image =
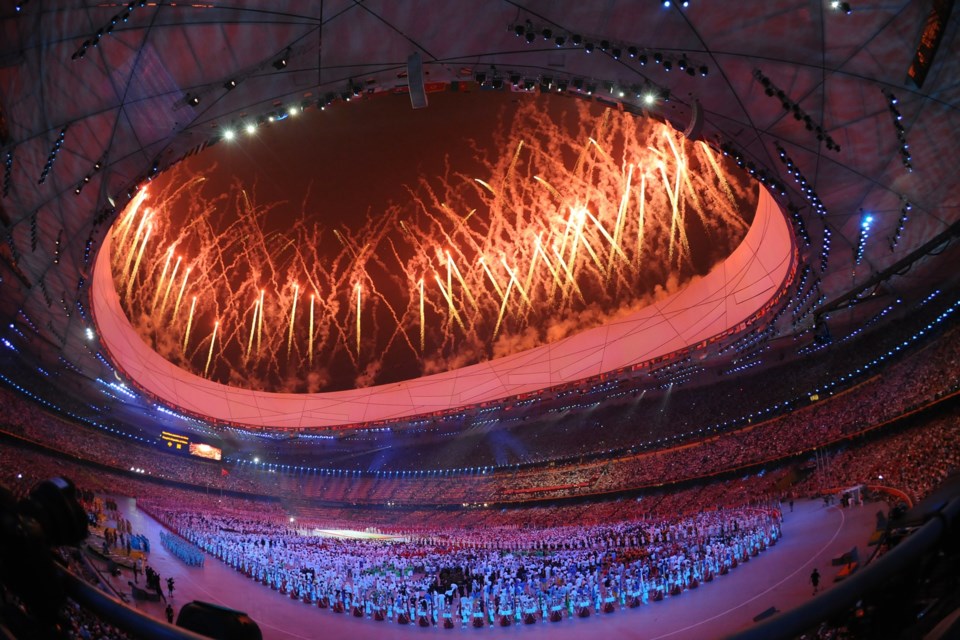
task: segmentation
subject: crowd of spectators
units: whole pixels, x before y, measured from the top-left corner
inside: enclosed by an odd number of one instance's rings
[[[924,495],[947,474],[958,469],[960,416],[955,408],[906,430],[878,434],[867,441],[846,440],[824,467],[829,475],[828,480],[820,477],[799,487],[802,494],[826,485],[883,484],[898,489],[915,498]],[[322,520],[346,523],[367,519],[372,524],[389,524],[397,513],[415,513],[421,521],[442,525],[446,519],[455,523],[463,511],[462,504],[445,508],[431,507],[437,502],[428,494],[421,503],[408,504],[380,502],[374,510],[360,502],[355,506],[323,504],[300,495],[289,495],[281,499],[251,495],[247,500],[197,486],[194,491],[182,490],[183,495],[212,509],[220,509],[224,503],[237,504],[243,509],[284,516],[295,515],[303,522],[312,511]],[[106,493],[150,496],[164,489],[154,481],[89,466],[80,460],[69,460],[44,451],[20,446],[10,440],[0,440],[0,481],[21,498],[39,480],[58,475],[70,477],[86,489]],[[735,493],[737,500],[713,500],[717,504],[732,504],[746,500],[761,500],[785,484],[784,476],[805,465],[810,459],[802,458],[777,470],[751,474],[770,482],[763,485],[763,496],[741,486]],[[629,498],[597,503],[610,506],[611,513],[624,512],[641,516],[650,511],[649,506],[671,494],[665,488],[647,490],[638,502]],[[566,507],[554,506],[511,510],[529,514],[529,520],[516,520],[517,527],[533,523],[562,522],[581,515],[565,513]],[[501,510],[482,508],[483,502],[469,502],[468,509],[480,522]],[[702,491],[727,490],[738,486],[738,480],[704,482]],[[467,495],[460,488],[463,478],[446,478],[440,484],[456,495]],[[692,451],[693,446],[662,455],[678,455]],[[508,480],[500,477],[495,487],[510,486]],[[695,455],[687,460],[690,465],[703,464]],[[595,483],[606,482],[606,470]],[[596,506],[600,518],[606,517],[601,506]],[[750,486],[762,486],[753,480]],[[591,477],[598,471],[588,470]]]
[[[48,466],[61,466],[74,459],[91,461],[134,477],[141,472],[146,476],[207,488],[294,500],[337,502],[344,504],[427,504],[473,505],[494,502],[520,502],[612,493],[696,479],[787,459],[819,447],[841,446],[850,437],[883,424],[956,391],[960,384],[960,328],[953,328],[919,350],[887,366],[881,374],[833,396],[824,392],[820,398],[781,416],[722,433],[711,433],[698,440],[684,443],[669,442],[617,456],[467,474],[410,475],[296,472],[251,464],[206,462],[184,456],[159,454],[157,447],[112,437],[96,429],[68,423],[6,389],[0,387],[0,431],[60,452],[63,461],[47,461]],[[704,393],[678,394],[664,406],[671,415],[700,415]]]
[[[71,598],[67,598],[61,610],[61,617],[64,621],[64,637],[74,640],[124,640],[130,636],[92,611],[81,605]],[[107,589],[106,585],[102,578],[93,568],[79,553],[62,548],[55,550],[59,562],[70,569],[77,576],[102,589]],[[85,500],[86,506],[90,504]]]
[[[709,433],[724,431],[788,412],[805,405],[814,389],[820,389],[822,398],[850,387],[881,371],[876,361],[890,363],[913,356],[925,342],[956,349],[957,330],[927,329],[939,310],[931,305],[879,331],[819,349],[812,357],[790,361],[755,374],[711,379],[663,390],[670,376],[661,379],[657,376],[678,370],[672,367],[626,379],[619,379],[532,399],[505,403],[459,417],[430,419],[423,428],[399,429],[404,438],[390,437],[389,447],[375,447],[382,434],[375,432],[353,434],[349,440],[359,446],[348,448],[343,440],[309,442],[309,448],[322,448],[323,457],[346,469],[414,469],[435,466],[500,468],[518,463],[576,462],[593,457],[609,457],[640,449],[652,450],[676,442],[697,440]],[[296,440],[278,443],[268,452],[271,460],[294,466],[310,462]],[[959,381],[954,375],[952,385],[944,384],[944,389],[956,388]],[[680,361],[680,369],[693,365]],[[488,437],[494,429],[499,437]]]
[[[840,446],[851,437],[873,429],[955,391],[960,383],[960,343],[954,330],[943,340],[887,368],[884,373],[842,393],[808,401],[808,405],[781,416],[721,434],[715,434],[695,442],[627,455],[623,457],[460,476],[412,477],[331,476],[314,473],[273,473],[278,490],[313,499],[362,503],[396,502],[401,503],[431,502],[454,504],[548,499],[613,492],[699,478],[787,458],[827,446]],[[240,466],[236,474],[243,477],[270,474],[256,467]]]
[[[83,607],[73,600],[69,598],[61,613],[67,619],[67,627],[65,631],[65,637],[71,640],[124,640],[130,637],[120,629],[106,621],[93,612]]]
[[[821,491],[834,491],[859,485],[874,485],[894,488],[905,493],[915,502],[928,494],[950,474],[960,470],[960,415],[947,415],[932,420],[928,423],[903,432],[855,446],[848,446],[827,455],[821,464],[818,473],[806,479],[796,490],[804,495]]]
[[[111,436],[95,428],[70,422],[48,412],[5,387],[0,386],[0,431],[60,452],[69,457],[89,461],[120,470],[140,470],[152,476],[199,486],[222,488],[226,483],[220,466],[215,463],[161,452],[157,447]],[[263,490],[256,478],[230,477],[230,489],[255,493]]]
[[[289,498],[363,504],[406,503],[480,504],[495,501],[521,501],[615,492],[702,477],[768,461],[774,461],[834,443],[898,417],[956,386],[960,362],[960,340],[952,340],[952,334],[930,347],[887,368],[884,373],[838,395],[821,399],[784,416],[684,445],[636,453],[611,460],[598,460],[470,475],[414,477],[386,477],[269,471],[249,465],[236,465],[226,476],[219,465],[168,455],[159,455],[150,447],[127,443],[63,422],[3,390],[4,429],[51,443],[55,433],[59,451],[125,470],[131,467],[148,469],[153,477],[170,479],[198,486]]]

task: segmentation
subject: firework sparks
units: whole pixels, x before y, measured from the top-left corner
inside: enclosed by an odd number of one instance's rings
[[[361,295],[362,289],[360,283],[357,283],[356,288],[356,348],[357,356],[359,359],[361,346],[361,320],[362,304]]]
[[[473,179],[479,184],[485,188],[489,193],[495,197],[498,196],[496,192],[490,184],[483,180],[478,178]]]
[[[426,177],[410,188],[411,202],[393,205],[352,225],[326,226],[307,216],[269,231],[263,223],[273,209],[239,183],[217,201],[201,192],[205,177],[192,175],[159,180],[137,194],[114,228],[113,270],[129,318],[152,317],[152,323],[138,327],[142,335],[160,345],[155,332],[171,329],[184,334],[171,358],[214,380],[251,371],[258,384],[275,384],[292,372],[305,378],[317,362],[350,361],[357,375],[375,359],[391,356],[437,361],[456,360],[465,349],[480,359],[492,355],[492,343],[500,337],[533,331],[541,343],[553,318],[576,320],[588,304],[596,308],[594,323],[632,306],[678,268],[682,277],[693,276],[692,230],[732,249],[739,238],[724,229],[746,229],[738,204],[750,200],[750,188],[725,174],[727,164],[702,143],[689,143],[666,126],[606,110],[598,120],[587,105],[578,105],[574,130],[563,129],[534,104],[519,106],[515,124],[503,132],[499,153],[485,151],[489,175],[453,174],[444,178]],[[214,324],[208,349],[189,348],[194,321]],[[173,223],[171,212],[183,208],[206,213]],[[300,282],[311,289],[309,312],[299,301]],[[192,296],[186,319],[179,314],[183,296]],[[528,131],[538,131],[536,139],[521,139]],[[176,287],[172,316],[167,306]]]
[[[140,190],[134,197],[128,206],[120,224],[117,229],[119,236],[117,244],[120,248],[125,245],[126,239],[141,206],[147,197],[147,190]]]
[[[264,309],[264,302],[265,290],[261,288],[258,306],[257,333],[257,355],[260,356],[262,342]]]
[[[294,327],[299,289],[299,285],[295,283],[291,308],[289,326],[287,345],[287,359],[289,360],[291,349],[292,349],[294,333]],[[358,302],[359,300],[359,293],[358,295]]]
[[[152,314],[155,309],[163,283],[168,271],[171,259],[174,253],[174,248],[171,246],[167,253],[167,255],[162,272],[155,291],[153,299],[150,308]]]
[[[424,301],[424,283],[422,277],[418,282],[419,298],[419,317],[420,339],[420,347],[421,355],[425,347],[425,332],[426,328],[424,316],[425,316]]]
[[[145,210],[141,218],[134,236],[126,253],[126,258],[121,273],[121,283],[125,283],[129,276],[130,267],[142,234],[144,227],[149,223],[150,217],[150,210]]]
[[[308,346],[308,363],[312,368],[313,362],[313,348],[315,320],[315,314],[314,310],[315,304],[315,294],[311,294],[310,300],[309,321]],[[252,332],[251,334],[251,342],[252,340]]]
[[[249,359],[253,346],[253,341],[256,333],[256,329],[258,322],[258,314],[260,306],[259,299],[256,299],[254,303],[251,321],[249,338],[245,355],[245,360]]]
[[[178,293],[174,309],[173,315],[175,318],[179,315],[179,311],[183,295],[186,288],[191,270],[189,267],[185,271],[183,277]],[[181,258],[178,257],[171,280],[171,285],[175,277],[181,262]],[[165,306],[165,299],[161,309],[161,314]],[[166,295],[169,294],[169,285],[168,290]]]
[[[126,294],[128,297],[131,295],[142,260],[144,252],[152,232],[152,225],[148,225],[147,229],[140,247],[132,270],[127,280],[127,289]]]
[[[204,377],[207,377],[212,359],[214,347],[216,343],[216,339],[219,326],[219,321],[215,321],[213,332],[212,334],[206,362],[204,369]]]
[[[197,298],[195,295],[192,300],[191,306],[186,326],[182,351],[187,354],[187,352],[190,334],[194,315],[196,307]]]

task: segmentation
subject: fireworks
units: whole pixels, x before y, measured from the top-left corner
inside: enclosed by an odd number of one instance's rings
[[[310,372],[323,369],[333,389],[352,385],[354,377],[383,382],[466,364],[549,341],[604,322],[645,304],[672,273],[683,279],[706,269],[694,251],[697,243],[719,245],[711,254],[711,263],[731,251],[748,226],[740,213],[752,190],[725,175],[720,162],[703,143],[691,144],[663,125],[606,109],[598,119],[586,104],[576,103],[576,125],[561,127],[533,103],[521,106],[496,155],[491,150],[487,175],[428,176],[409,188],[410,200],[374,213],[351,225],[317,220],[308,212],[273,231],[267,223],[275,205],[261,203],[240,183],[215,199],[203,194],[204,175],[187,178],[180,168],[139,194],[115,225],[113,267],[125,310],[142,335],[156,346],[177,344],[164,356],[202,375],[252,388],[299,390]],[[191,348],[190,334],[194,326],[214,327],[211,334]],[[304,287],[311,292],[309,305],[297,303]],[[184,295],[192,296],[188,313],[180,305]],[[164,331],[178,337],[174,342],[157,338]],[[338,378],[334,366],[353,373]]]
[[[203,375],[206,376],[208,375],[209,369],[212,359],[214,348],[216,341],[217,333],[219,326],[219,320],[214,325],[213,333],[212,334],[206,362]]]
[[[287,346],[287,358],[289,359],[292,347],[295,327],[297,301],[299,292],[299,285],[294,283],[293,299],[290,314],[289,328]],[[359,316],[359,292],[358,294],[358,318]]]
[[[185,354],[187,352],[190,334],[192,327],[193,319],[196,307],[197,298],[195,295],[192,300],[192,301],[184,335],[184,340],[182,350]]]

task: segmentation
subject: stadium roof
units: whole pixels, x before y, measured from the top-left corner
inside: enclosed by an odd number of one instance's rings
[[[102,420],[107,404],[113,421],[135,424],[144,436],[164,425],[183,423],[126,387],[98,346],[89,309],[92,265],[118,210],[156,173],[221,138],[225,127],[293,106],[311,107],[384,92],[408,91],[408,69],[422,69],[426,87],[448,90],[462,83],[553,85],[565,80],[567,92],[595,87],[593,98],[665,120],[741,160],[745,169],[786,190],[778,200],[791,217],[801,261],[784,313],[764,317],[794,349],[809,343],[827,322],[834,333],[850,332],[893,305],[900,314],[936,288],[954,282],[952,238],[957,235],[960,98],[956,19],[949,19],[953,2],[896,2],[882,5],[788,0],[749,3],[679,2],[426,1],[412,2],[327,0],[322,3],[285,2],[183,3],[21,3],[5,6],[0,22],[0,220],[5,240],[0,245],[0,305],[5,343],[5,382],[19,384],[59,407],[65,395],[80,400],[70,411],[92,421]],[[641,96],[652,89],[664,100],[648,106]]]

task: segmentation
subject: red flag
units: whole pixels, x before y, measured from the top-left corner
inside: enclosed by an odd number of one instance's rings
[[[226,468],[221,468],[221,476],[228,476],[229,474],[229,473]]]

